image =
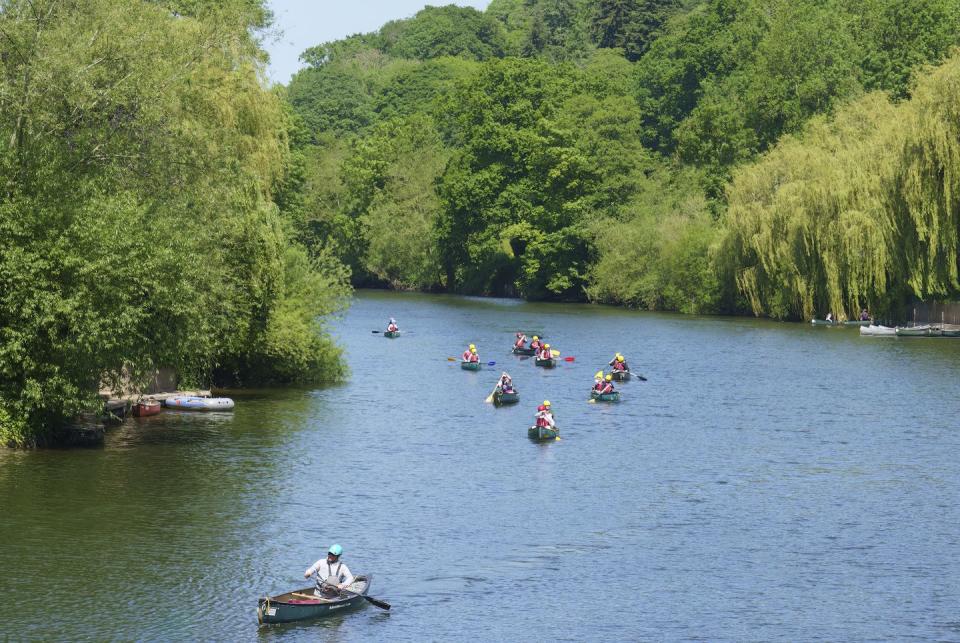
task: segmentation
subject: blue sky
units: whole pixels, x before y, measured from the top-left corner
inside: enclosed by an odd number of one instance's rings
[[[390,20],[409,17],[427,5],[442,6],[450,3],[484,10],[491,0],[435,0],[428,2],[416,0],[270,0],[269,4],[275,15],[275,29],[281,33],[274,37],[268,37],[265,45],[271,59],[269,73],[271,80],[285,84],[300,67],[298,57],[307,48],[325,42],[339,39],[352,34],[374,31]]]

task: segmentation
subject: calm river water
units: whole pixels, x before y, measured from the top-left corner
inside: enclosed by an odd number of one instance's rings
[[[693,318],[579,305],[535,305],[516,301],[362,292],[336,328],[353,371],[348,385],[313,391],[285,390],[238,396],[233,414],[167,413],[116,429],[101,450],[0,451],[0,639],[395,640],[670,640],[751,641],[960,640],[960,389],[960,340],[860,338],[856,331],[743,319]],[[375,574],[372,594],[395,605],[389,614],[372,607],[330,620],[283,626],[257,626],[256,598],[304,585],[303,570],[338,541],[353,572]],[[592,375],[619,350],[649,381],[624,383],[619,405],[587,404]],[[516,328],[539,332],[573,361],[548,372],[507,353]],[[525,437],[537,402],[552,401],[564,439],[539,445]],[[522,397],[519,407],[497,409],[482,402],[503,369],[512,374]],[[449,361],[471,341],[494,367],[470,374]],[[392,314],[409,333],[395,341],[375,334]]]

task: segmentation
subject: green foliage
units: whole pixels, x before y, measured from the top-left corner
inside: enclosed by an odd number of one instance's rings
[[[591,29],[594,41],[600,48],[615,48],[623,51],[628,60],[635,61],[639,59],[655,38],[657,32],[671,15],[679,9],[681,4],[679,0],[597,0],[591,22]]]
[[[0,209],[0,443],[29,444],[44,441],[80,411],[97,407],[99,383],[119,384],[121,371],[140,384],[159,366],[172,366],[188,380],[209,382],[213,365],[226,355],[242,355],[263,340],[269,327],[261,323],[288,304],[278,284],[288,246],[284,227],[270,194],[294,178],[287,147],[288,124],[278,97],[262,89],[258,61],[262,55],[249,35],[250,17],[221,9],[193,18],[153,4],[94,0],[76,4],[36,0],[31,3],[4,2],[0,22],[7,53],[0,58],[0,170],[4,178]],[[290,321],[289,314],[273,325],[274,332]]]
[[[507,43],[505,31],[500,23],[493,18],[470,7],[459,7],[452,4],[440,7],[428,6],[409,19],[390,22],[384,25],[379,32],[383,43],[382,50],[389,55],[395,57],[423,60],[447,56],[453,56],[480,61],[504,56]]]

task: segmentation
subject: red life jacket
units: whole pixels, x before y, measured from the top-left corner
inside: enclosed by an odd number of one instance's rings
[[[626,364],[625,362],[615,361],[613,365],[613,370],[621,371],[625,371],[626,369]]]

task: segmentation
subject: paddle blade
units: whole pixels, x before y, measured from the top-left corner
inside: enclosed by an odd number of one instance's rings
[[[492,403],[493,401],[493,394],[491,394],[487,396],[487,398],[483,401],[486,403]]]
[[[641,375],[635,375],[638,380],[643,381],[647,381],[647,378]]]
[[[374,330],[370,331],[374,334],[377,334],[381,332],[382,331],[377,330]]]
[[[588,400],[587,403],[595,404],[596,402],[596,400],[591,398],[591,399]]]
[[[564,361],[568,362],[572,362],[575,361],[575,357],[573,356],[566,356],[568,357],[564,357]]]
[[[595,374],[594,379],[603,379],[604,375],[604,373],[602,369]]]
[[[559,357],[561,353],[560,352],[560,351],[553,349],[552,348],[550,352],[553,357]]]
[[[368,596],[364,596],[365,599],[372,604],[377,607],[388,611],[392,608],[390,604]]]
[[[458,361],[457,358],[451,357],[447,357],[446,360],[451,362],[455,362]]]
[[[491,361],[487,362],[488,367],[489,366],[493,366],[496,365],[496,362],[494,361]]]

